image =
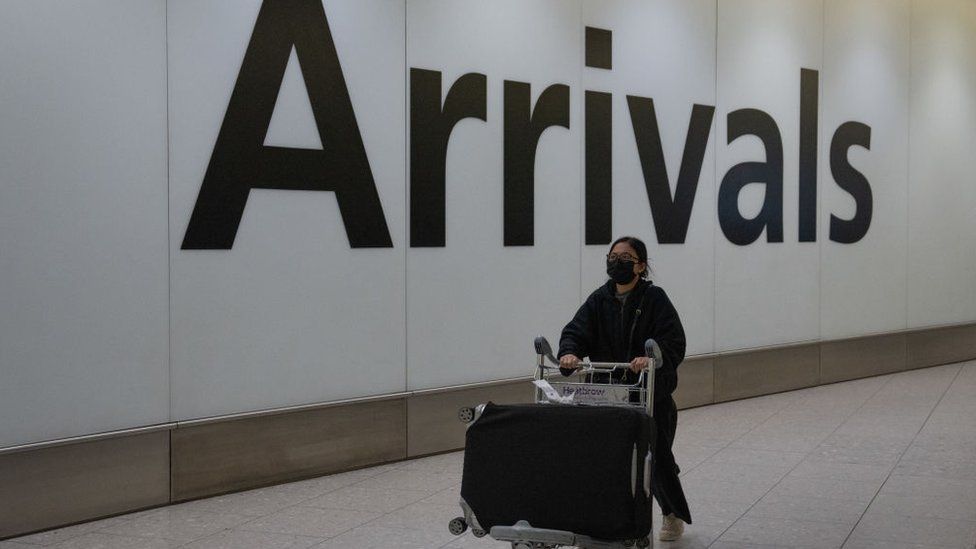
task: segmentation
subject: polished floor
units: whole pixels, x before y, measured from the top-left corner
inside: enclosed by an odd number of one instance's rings
[[[657,547],[767,548],[772,547],[879,548],[976,547],[976,361],[854,381],[681,411],[676,450],[694,520],[679,543],[656,542]],[[486,548],[507,546],[487,538],[455,537],[447,531],[447,522],[457,514],[462,454],[452,453],[147,511],[1,542],[0,549],[24,549],[41,546],[65,549],[211,548],[216,549]]]

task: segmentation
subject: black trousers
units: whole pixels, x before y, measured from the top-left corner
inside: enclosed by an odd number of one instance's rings
[[[652,483],[652,492],[664,515],[674,514],[688,524],[692,522],[687,502],[678,476],[680,469],[675,460],[672,450],[677,424],[677,407],[670,393],[666,391],[655,391],[654,412],[654,419],[656,426],[656,443],[653,458]]]
[[[677,376],[657,371],[655,377],[653,417],[656,426],[656,436],[653,457],[651,490],[653,496],[657,501],[664,515],[673,514],[688,524],[692,522],[689,508],[679,478],[680,469],[675,460],[672,450],[677,428],[677,408],[672,395],[677,386]],[[606,374],[593,374],[586,381],[593,383],[609,383],[611,378]],[[616,383],[636,383],[632,372],[626,371],[621,376],[615,376]],[[631,397],[631,402],[638,402],[638,396],[635,392]]]

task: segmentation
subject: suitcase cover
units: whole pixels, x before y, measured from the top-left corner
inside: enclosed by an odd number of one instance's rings
[[[645,412],[637,408],[543,404],[499,405],[488,403],[479,419],[467,429],[461,494],[485,532],[497,525],[509,526],[526,519],[533,527],[567,531],[603,540],[629,540],[648,536],[651,526],[650,503],[642,488],[644,457],[653,438],[653,423]],[[635,444],[637,451],[636,490],[632,475]]]

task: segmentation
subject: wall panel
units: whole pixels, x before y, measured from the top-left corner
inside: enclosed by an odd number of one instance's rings
[[[912,8],[910,170],[908,221],[908,325],[914,328],[970,321],[976,318],[976,251],[972,236],[976,231],[976,157],[972,153],[976,135],[976,3],[958,0],[914,1]]]
[[[820,70],[822,65],[822,2],[816,0],[764,1],[722,1],[718,2],[717,165],[717,189],[730,168],[740,163],[769,161],[758,137],[746,135],[728,144],[728,114],[739,109],[760,109],[773,119],[781,137],[783,158],[782,185],[782,242],[770,242],[771,233],[768,228],[753,243],[742,245],[731,243],[720,229],[716,231],[715,261],[716,277],[715,310],[716,350],[720,351],[816,339],[819,335],[819,243],[799,241],[799,176],[801,69]],[[736,207],[744,218],[754,218],[761,209],[768,185],[749,183],[739,193]],[[778,201],[772,201],[772,208],[778,208]]]
[[[18,0],[4,3],[0,23],[0,333],[0,447],[158,423],[168,421],[166,199],[166,133],[165,8],[161,0],[38,3]]]
[[[393,247],[352,248],[334,192],[260,189],[251,191],[231,250],[181,250],[181,246],[262,3],[255,1],[198,2],[174,0],[169,5],[171,231],[173,379],[173,416],[182,419],[401,391],[405,387],[404,266],[404,4],[386,2],[325,2],[328,22]],[[334,147],[336,139],[348,137],[324,124],[325,136],[317,136],[304,74],[322,70],[311,55],[303,62],[294,48],[283,76],[264,144],[309,149]],[[242,88],[247,114],[267,121],[267,109],[260,110],[256,85]],[[321,25],[321,16],[304,20],[304,29]],[[344,175],[323,175],[333,184]],[[341,108],[338,100],[324,109]],[[272,75],[266,85],[277,86]]]
[[[455,126],[447,146],[445,186],[445,246],[411,247],[407,255],[408,389],[417,389],[529,375],[533,367],[532,337],[546,333],[552,341],[578,305],[580,139],[583,121],[579,116],[582,30],[578,3],[553,0],[537,1],[473,2],[411,1],[407,12],[407,65],[412,68],[440,71],[443,97],[458,78],[472,72],[486,75],[486,121],[466,117]],[[557,126],[546,129],[537,144],[533,206],[524,205],[516,214],[534,219],[534,246],[505,246],[503,229],[504,81],[529,82],[532,105],[547,86],[561,83],[570,87],[569,129]]]
[[[908,1],[883,1],[847,2],[831,0],[826,2],[820,155],[821,203],[818,216],[821,247],[821,338],[833,339],[906,329],[907,232],[905,226],[908,186],[908,105],[910,6]],[[831,165],[831,144],[841,126],[852,121],[870,126],[870,148],[854,146],[845,152],[849,163],[866,178],[871,190],[871,205],[861,205],[839,185],[849,185],[845,176],[836,182]],[[873,209],[869,228],[862,239],[854,243],[837,243],[831,236],[831,219],[854,220],[863,206]]]
[[[635,111],[641,114],[639,126],[649,127],[648,119],[657,123],[671,200],[675,198],[694,106],[715,106],[715,1],[696,0],[692,2],[667,0],[650,2],[628,1],[584,1],[584,25],[612,30],[613,69],[583,68],[584,89],[612,93],[612,238],[630,234],[642,239],[648,246],[653,281],[665,289],[680,314],[687,336],[689,354],[711,352],[714,348],[714,271],[713,242],[715,226],[715,145],[714,120],[705,129],[707,136],[697,181],[691,168],[687,182],[697,183],[687,222],[687,232],[681,236],[657,235],[629,103],[628,96],[653,99],[653,119],[646,108]],[[581,300],[606,279],[604,258],[610,245],[584,245],[583,250]],[[667,201],[656,204],[664,224]],[[651,141],[645,142],[645,158],[653,158]],[[652,168],[649,163],[647,177],[652,179]]]

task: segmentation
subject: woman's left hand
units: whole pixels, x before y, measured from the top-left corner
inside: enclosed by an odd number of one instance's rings
[[[633,372],[637,373],[648,368],[648,357],[637,357],[630,362],[630,368]]]

